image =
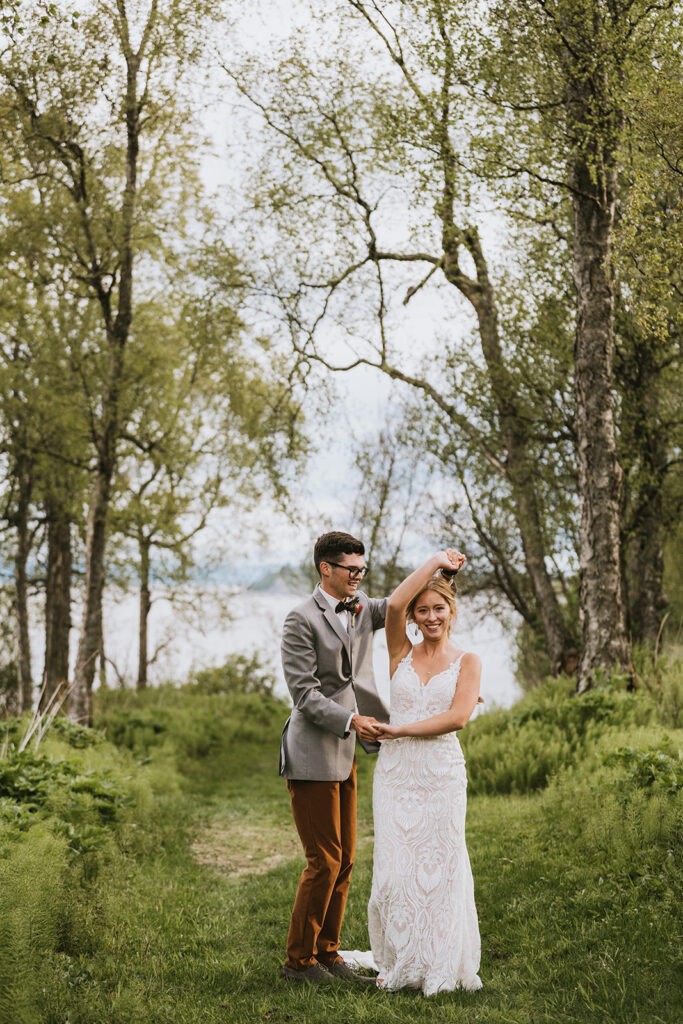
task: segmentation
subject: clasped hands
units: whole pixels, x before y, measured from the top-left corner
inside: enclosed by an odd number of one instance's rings
[[[380,740],[394,738],[398,735],[398,730],[388,724],[379,722],[374,717],[357,714],[353,716],[351,723],[351,728],[357,733],[358,737],[368,742],[374,742]]]
[[[436,557],[440,563],[439,567],[449,573],[457,573],[467,560],[464,554],[455,549],[449,548],[439,552]]]

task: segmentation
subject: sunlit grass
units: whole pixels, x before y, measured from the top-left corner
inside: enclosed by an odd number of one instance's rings
[[[117,782],[129,794],[106,846],[95,854],[95,875],[86,878],[81,857],[65,853],[64,839],[52,833],[50,816],[10,840],[0,867],[0,1021],[4,1024],[164,1024],[269,1024],[281,1022],[467,1022],[471,1024],[580,1024],[675,1024],[683,996],[677,967],[680,944],[682,793],[670,779],[682,733],[657,723],[656,716],[631,709],[620,727],[609,715],[566,768],[563,754],[547,788],[528,793],[479,793],[468,800],[468,838],[482,938],[482,991],[435,996],[342,989],[313,990],[287,984],[279,978],[290,911],[301,866],[284,783],[276,774],[277,728],[287,711],[255,702],[235,704],[244,729],[217,730],[208,705],[181,740],[181,721],[191,708],[187,695],[179,696],[176,715],[169,695],[161,695],[167,706],[166,731],[153,732],[154,700],[149,698],[131,730],[119,716],[118,727],[134,749],[115,751],[108,742],[70,752],[62,739],[46,742],[51,756],[76,758],[87,771],[115,760]],[[368,947],[366,912],[372,873],[371,798],[373,759],[359,755],[359,847],[342,939],[347,948]],[[515,731],[502,727],[497,749],[490,729],[481,740],[502,761]],[[604,761],[618,746],[665,752],[651,757]],[[528,734],[530,719],[543,735],[543,716],[512,710]],[[628,770],[651,764],[661,773],[649,784]],[[553,697],[553,722],[573,720],[574,709],[561,710]],[[268,870],[268,858],[284,851],[287,857]],[[201,857],[202,836],[215,857]],[[231,717],[229,702],[222,710],[221,723]],[[65,809],[65,797],[55,795],[55,807]],[[221,857],[220,839],[233,846]]]

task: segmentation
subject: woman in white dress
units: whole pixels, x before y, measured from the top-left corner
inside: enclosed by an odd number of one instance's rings
[[[391,990],[407,987],[422,989],[425,995],[458,989],[475,990],[482,986],[479,977],[480,941],[471,870],[465,842],[466,780],[465,761],[455,732],[467,723],[479,699],[480,657],[457,648],[448,636],[456,614],[454,591],[440,571],[455,574],[466,558],[451,549],[438,553],[401,583],[388,600],[386,628],[391,674],[390,722],[379,735],[382,745],[375,772],[373,798],[375,836],[372,892],[369,905],[369,930],[373,957],[379,972],[378,985]],[[406,633],[406,621],[415,622],[424,640],[413,647]]]

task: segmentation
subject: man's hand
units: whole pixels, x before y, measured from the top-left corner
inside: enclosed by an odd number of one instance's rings
[[[382,726],[374,717],[364,716],[355,713],[351,721],[351,727],[357,734],[362,739],[368,742],[374,742]]]

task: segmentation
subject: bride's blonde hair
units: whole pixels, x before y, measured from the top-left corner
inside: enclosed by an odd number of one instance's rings
[[[448,605],[451,613],[448,625],[450,631],[457,618],[457,609],[454,588],[440,573],[433,576],[417,595],[411,600],[406,609],[406,620],[409,622],[414,622],[414,610],[420,598],[426,592],[430,590],[435,591],[443,597]]]

